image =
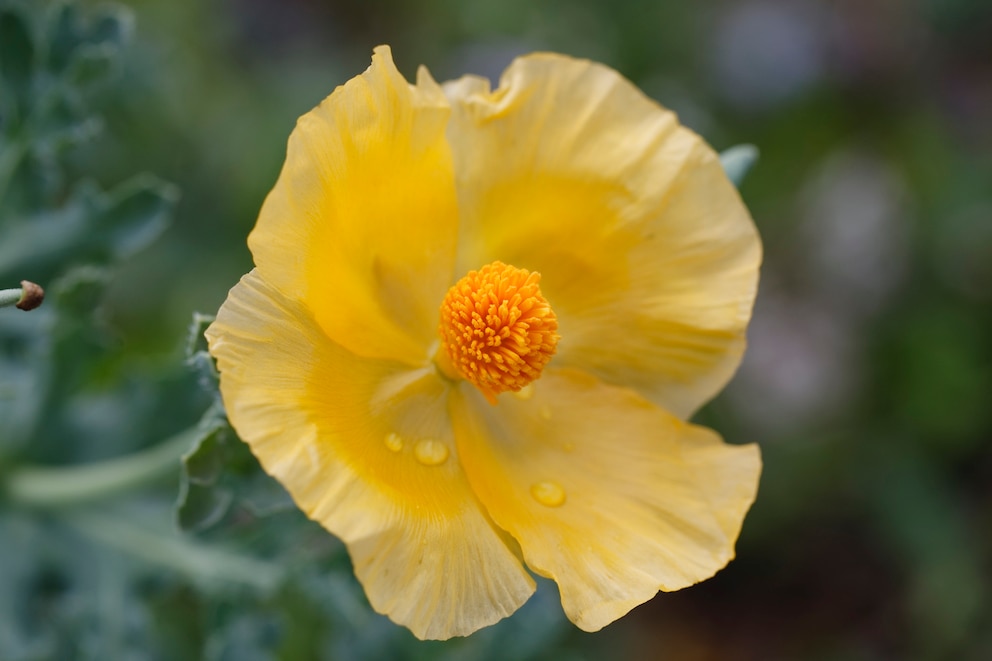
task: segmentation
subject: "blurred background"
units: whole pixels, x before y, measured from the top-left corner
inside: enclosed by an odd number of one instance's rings
[[[285,142],[298,117],[368,65],[373,46],[387,42],[408,79],[424,63],[439,81],[471,72],[496,78],[516,54],[548,49],[601,61],[619,70],[721,150],[743,142],[757,145],[762,155],[740,189],[764,239],[765,259],[746,359],[732,385],[697,417],[733,442],[759,442],[766,462],[758,500],[745,523],[736,561],[706,584],[656,598],[598,634],[584,634],[562,623],[553,588],[503,627],[451,644],[422,644],[368,611],[333,542],[280,504],[263,525],[263,507],[234,508],[193,526],[185,538],[198,550],[238,545],[269,561],[285,552],[309,583],[334,583],[333,595],[313,587],[206,587],[177,570],[135,561],[126,548],[92,566],[132,567],[115,591],[105,587],[116,573],[77,568],[54,548],[102,544],[45,515],[11,514],[0,528],[0,563],[12,567],[44,545],[46,562],[11,574],[7,613],[31,625],[0,624],[0,659],[617,658],[646,659],[992,659],[992,4],[984,0],[764,0],[679,2],[656,0],[424,0],[281,0],[125,1],[133,32],[105,82],[86,95],[86,109],[102,121],[102,133],[65,150],[61,181],[88,179],[104,190],[147,170],[174,187],[156,188],[170,204],[172,222],[158,237],[115,260],[98,297],[102,352],[75,375],[74,413],[54,427],[41,425],[10,455],[48,464],[106,457],[151,444],[193,423],[210,402],[181,365],[183,340],[193,310],[212,313],[252,262],[244,241],[283,162]],[[99,6],[83,1],[80,21]]]

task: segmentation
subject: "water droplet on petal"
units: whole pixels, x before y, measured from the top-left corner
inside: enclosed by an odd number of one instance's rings
[[[558,483],[551,481],[541,481],[532,485],[530,491],[534,499],[541,504],[550,507],[559,507],[566,501],[566,495],[564,490]]]
[[[384,442],[387,448],[394,453],[400,452],[403,448],[404,445],[403,440],[397,433],[390,433],[386,435]]]
[[[445,462],[449,455],[449,450],[447,446],[440,441],[433,439],[422,439],[415,444],[414,451],[414,455],[419,462],[427,466],[434,466],[439,465]]]
[[[519,390],[513,393],[515,397],[521,400],[525,401],[529,399],[533,396],[534,392],[534,388],[533,384],[528,384]]]

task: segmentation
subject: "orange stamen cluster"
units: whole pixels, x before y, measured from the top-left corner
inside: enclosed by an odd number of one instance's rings
[[[508,391],[518,391],[537,379],[555,352],[558,339],[556,315],[539,290],[540,275],[497,261],[467,274],[449,290],[441,306],[440,333],[445,354],[458,375],[477,386],[491,403],[496,403],[496,395]]]

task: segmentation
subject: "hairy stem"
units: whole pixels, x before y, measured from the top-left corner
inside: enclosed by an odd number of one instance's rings
[[[6,474],[0,484],[0,489],[9,500],[23,505],[39,507],[57,507],[91,502],[144,486],[151,482],[177,474],[181,456],[191,448],[200,431],[194,427],[149,448],[124,457],[81,465],[57,467],[19,467]]]

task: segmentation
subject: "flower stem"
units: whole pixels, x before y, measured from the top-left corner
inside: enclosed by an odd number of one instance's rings
[[[23,290],[19,287],[14,289],[10,289],[0,290],[0,307],[8,307],[16,304],[21,298],[23,294]]]
[[[265,561],[218,547],[209,547],[187,539],[177,534],[164,534],[149,526],[147,521],[141,524],[122,511],[104,511],[94,508],[72,508],[58,514],[64,522],[92,540],[125,552],[149,562],[180,572],[202,583],[230,583],[244,585],[264,593],[272,593],[284,579],[280,568]]]
[[[124,457],[82,465],[58,467],[26,467],[16,468],[3,477],[0,489],[7,498],[22,505],[38,507],[58,507],[95,501],[140,487],[156,480],[177,474],[180,459],[192,446],[200,431],[193,427],[149,448]]]

